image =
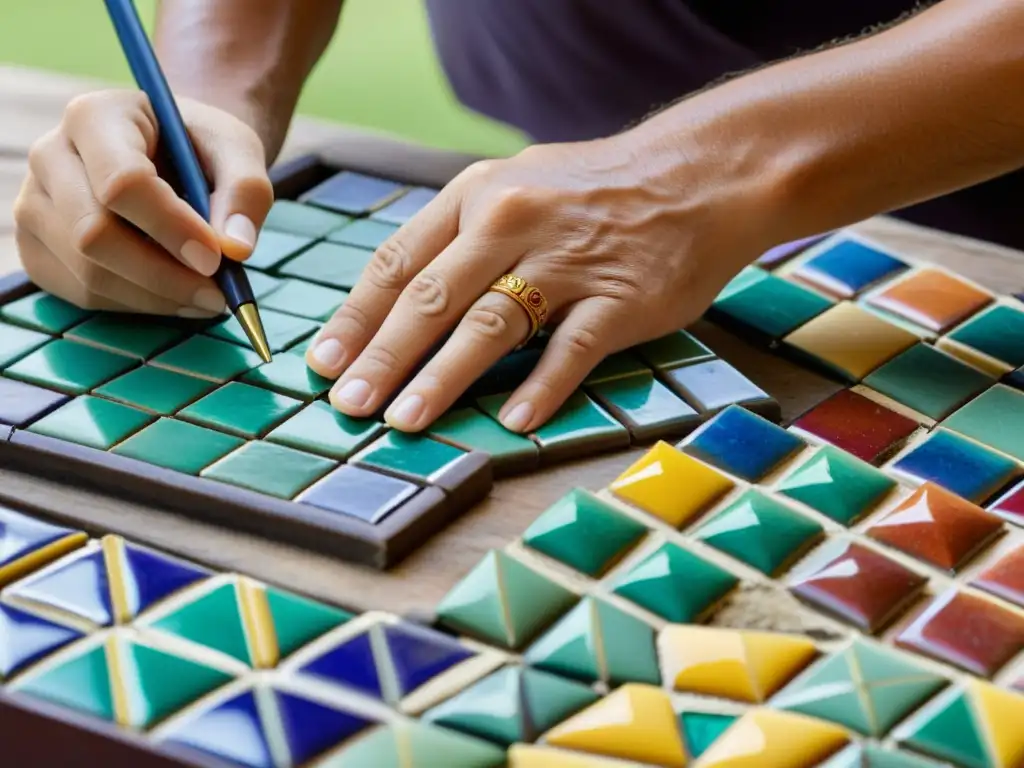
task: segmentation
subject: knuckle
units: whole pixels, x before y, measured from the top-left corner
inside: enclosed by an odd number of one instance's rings
[[[34,201],[33,196],[29,195],[22,191],[15,200],[12,210],[12,215],[16,228],[20,230],[33,230],[36,222],[38,218]]]
[[[38,174],[37,170],[45,163],[47,159],[53,152],[56,146],[58,132],[56,128],[39,137],[30,147],[28,153],[28,161],[30,169]]]
[[[489,205],[491,212],[492,221],[499,226],[509,226],[518,227],[531,216],[535,207],[534,202],[534,195],[529,188],[519,185],[507,185],[492,193]]]
[[[400,288],[407,282],[411,257],[401,238],[393,235],[378,248],[366,271],[368,277],[375,286],[384,290],[395,290]]]
[[[148,164],[140,163],[130,167],[121,166],[110,173],[96,184],[93,190],[97,200],[105,207],[110,208],[141,187],[152,182],[157,178],[155,168]]]
[[[387,347],[379,345],[375,345],[367,348],[362,355],[363,360],[375,368],[380,369],[388,373],[393,373],[401,370],[401,363],[397,354]]]
[[[408,300],[415,312],[420,315],[430,317],[441,315],[447,311],[450,301],[450,291],[446,281],[442,276],[432,272],[424,271],[417,275],[409,284],[407,291]]]
[[[597,356],[601,348],[599,337],[592,331],[586,328],[574,328],[567,331],[563,342],[565,354],[577,358],[589,359]]]
[[[103,240],[113,223],[113,216],[104,210],[93,210],[86,213],[75,220],[70,230],[70,244],[75,251],[84,254],[95,252],[99,243]]]
[[[335,335],[342,334],[354,328],[358,334],[363,335],[369,331],[369,319],[365,312],[355,303],[347,302],[337,312],[325,329],[325,335]]]
[[[486,307],[473,307],[467,313],[464,318],[467,329],[477,335],[493,339],[499,339],[507,336],[510,330],[510,324],[502,313],[494,309]]]
[[[467,167],[461,175],[465,181],[477,182],[490,177],[496,170],[499,165],[499,161],[486,159],[476,161]]]
[[[257,174],[252,174],[241,179],[238,184],[239,188],[246,199],[251,201],[254,206],[262,210],[269,210],[275,200],[273,185],[268,176]]]
[[[79,281],[88,292],[102,295],[108,286],[110,279],[110,273],[99,264],[89,259],[79,258],[71,269]]]

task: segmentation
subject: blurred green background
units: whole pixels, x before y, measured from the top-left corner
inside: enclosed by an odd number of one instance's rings
[[[465,110],[457,104],[436,61],[422,0],[345,0],[342,23],[328,51],[304,91],[298,110],[303,114],[375,128],[430,145],[472,152],[506,154],[524,145],[518,133]],[[124,83],[132,82],[103,7],[99,0],[0,0],[0,61]],[[156,0],[136,0],[140,13],[148,22],[153,18]]]

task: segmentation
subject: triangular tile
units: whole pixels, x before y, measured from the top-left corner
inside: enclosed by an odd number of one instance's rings
[[[597,615],[597,622],[605,667],[603,679],[613,685],[629,682],[660,684],[661,678],[655,644],[655,632],[650,625],[603,600],[594,599]]]
[[[282,590],[267,586],[265,590],[266,599],[275,632],[280,657],[284,658],[311,641],[351,619],[352,614],[337,608]]]
[[[4,586],[60,557],[86,542],[88,537],[85,533],[49,524],[5,508],[0,508],[0,586]]]
[[[528,642],[573,604],[577,598],[572,592],[521,562],[502,553],[498,560],[500,565],[499,574],[503,589],[505,610],[509,618],[512,646],[517,648]]]
[[[699,712],[684,712],[679,715],[685,742],[692,758],[698,758],[735,722],[737,716],[733,715]]]
[[[592,704],[598,699],[598,695],[590,688],[559,676],[528,668],[521,668],[520,685],[525,708],[527,713],[529,740],[534,740],[541,734],[583,708]]]
[[[0,605],[0,681],[82,636],[78,631],[65,627],[10,606]]]
[[[299,671],[322,679],[354,689],[361,693],[383,700],[383,693],[369,632],[363,632],[331,648],[305,664]]]
[[[780,692],[772,701],[772,707],[793,711],[839,723],[863,733],[869,734],[873,732],[872,720],[862,693],[855,682],[847,653],[841,653],[830,657]]]
[[[930,678],[923,678],[916,680],[909,680],[888,685],[876,685],[867,687],[867,695],[873,709],[876,728],[872,735],[881,736],[887,732],[910,712],[934,694],[942,687],[943,683]]]
[[[173,729],[163,734],[161,742],[180,745],[225,759],[249,768],[274,768],[274,762],[253,693],[248,691],[176,723]]]
[[[246,629],[239,604],[236,585],[230,581],[152,620],[151,626],[168,633],[216,650],[247,664],[252,664]]]
[[[586,597],[530,647],[524,655],[524,660],[530,665],[559,674],[590,682],[600,680],[603,672],[599,663],[595,622],[597,617],[593,598]]]
[[[433,678],[460,663],[474,656],[474,652],[448,635],[433,629],[404,623],[383,625],[383,632],[392,665],[397,679],[399,696],[408,695]]]
[[[885,734],[908,713],[934,694],[948,682],[945,678],[933,672],[909,655],[857,639],[848,650],[852,663],[856,666],[865,696],[873,714],[873,730],[864,732],[879,736]]]
[[[974,710],[984,730],[988,735],[993,753],[993,763],[1001,768],[1016,768],[1024,764],[1024,696],[1004,690],[988,683],[975,680],[970,683],[970,693],[974,706]]]
[[[806,768],[817,765],[843,748],[849,741],[846,731],[837,725],[798,714],[767,709],[755,709],[742,716],[702,755],[698,763],[701,768],[737,768],[741,766],[770,766],[774,768]]]
[[[498,768],[505,765],[504,749],[467,735],[413,721],[399,721],[353,740],[352,744],[319,764],[317,768],[411,768],[436,768],[440,755],[446,768]]]
[[[183,589],[208,577],[210,572],[198,566],[138,547],[124,542],[124,593],[127,607],[130,617],[134,617],[156,603]]]
[[[536,745],[520,743],[512,746],[508,751],[508,761],[505,768],[642,768],[635,761],[623,761],[606,757],[599,757],[582,753]]]
[[[110,625],[113,621],[113,607],[103,551],[97,548],[80,555],[76,555],[57,564],[49,571],[15,584],[7,590],[7,595],[31,601],[58,609],[70,614],[84,618],[100,626]]]
[[[905,744],[917,750],[939,758],[951,760],[968,768],[991,768],[980,725],[976,720],[965,692],[959,689],[920,712],[906,727],[901,740]]]
[[[110,721],[114,720],[114,707],[106,648],[101,644],[90,650],[67,659],[55,666],[38,673],[32,673],[21,678],[14,687],[17,691],[44,699]]]
[[[762,697],[766,698],[772,695],[815,659],[819,653],[814,643],[805,636],[772,632],[743,632],[743,639],[749,666]]]
[[[528,725],[521,695],[521,670],[509,667],[500,670],[464,690],[427,712],[423,717],[424,721],[471,734],[507,746],[518,741],[532,740],[527,734]]]
[[[277,707],[293,765],[302,765],[369,726],[371,721],[356,714],[329,707],[301,696],[281,691],[274,691]]]
[[[889,684],[896,680],[913,679],[924,677],[933,678],[937,681],[943,681],[943,678],[931,672],[929,668],[919,663],[914,656],[858,639],[851,644],[849,650],[856,665],[861,679],[865,685]]]

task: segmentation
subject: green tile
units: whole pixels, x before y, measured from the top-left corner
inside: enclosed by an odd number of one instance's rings
[[[5,376],[72,394],[85,393],[137,365],[138,361],[128,357],[64,339],[56,339],[24,357],[6,369]]]
[[[598,576],[613,560],[638,541],[647,531],[646,526],[621,512],[585,490],[575,488],[549,508],[529,526],[522,537],[525,545],[592,577]]]
[[[943,424],[947,428],[1024,461],[1024,393],[998,384],[950,416]]]
[[[370,219],[360,219],[331,232],[326,239],[332,242],[373,250],[377,248],[389,237],[398,230],[398,226]]]
[[[125,405],[90,396],[82,396],[71,401],[29,427],[29,431],[102,450],[107,450],[136,432],[153,419],[151,415]]]
[[[351,290],[357,283],[364,269],[372,257],[374,252],[365,249],[321,241],[283,266],[279,271],[282,275],[299,278],[328,285],[345,290]]]
[[[260,314],[271,352],[278,353],[315,332],[319,328],[319,324],[309,319],[268,309],[260,306]],[[247,336],[236,318],[231,316],[206,331],[209,335],[238,344],[248,349],[252,346]]]
[[[751,490],[723,511],[714,516],[695,531],[695,537],[768,575],[776,574],[808,545],[821,536],[823,529],[818,523],[755,490]]]
[[[590,385],[643,373],[650,373],[651,369],[630,351],[615,353],[604,359],[588,376],[584,383]]]
[[[115,716],[110,680],[110,671],[105,647],[101,644],[83,653],[78,654],[42,671],[31,671],[13,684],[12,689],[18,692],[46,700],[112,722]]]
[[[67,333],[67,338],[83,342],[125,355],[142,359],[146,359],[184,338],[188,332],[182,325],[156,318],[141,317],[137,315],[124,315],[104,313],[96,315]]]
[[[422,435],[405,433],[394,430],[390,430],[351,459],[352,463],[379,469],[411,479],[431,480],[440,475],[456,461],[466,455],[463,450]]]
[[[302,402],[274,392],[238,382],[230,382],[180,412],[180,418],[252,439],[261,436],[302,407]]]
[[[354,615],[340,609],[273,587],[266,587],[265,594],[268,608],[274,629],[280,658],[284,658],[313,640],[350,620]]]
[[[996,305],[982,312],[949,334],[949,338],[980,351],[1015,368],[1024,367],[1024,312],[1006,305]]]
[[[115,447],[114,453],[187,474],[198,475],[202,470],[243,444],[244,439],[172,419],[162,418]]]
[[[243,375],[242,380],[251,384],[285,394],[304,401],[309,401],[328,391],[332,385],[333,381],[320,376],[310,369],[303,358],[295,354],[279,354],[269,363],[254,369]]]
[[[777,489],[783,494],[810,507],[843,525],[849,525],[869,512],[896,486],[896,482],[878,469],[846,452],[832,446],[825,446],[780,483]]]
[[[444,768],[497,768],[506,764],[505,750],[492,743],[448,729],[426,725],[416,720],[395,720],[390,724],[370,731],[354,740],[340,752],[334,752],[323,761],[317,763],[317,768],[432,768],[437,756],[442,756]]]
[[[341,413],[325,402],[315,401],[268,434],[265,440],[308,452],[344,461],[386,429],[382,423],[367,419],[357,419]]]
[[[699,712],[682,712],[679,718],[686,744],[691,756],[695,759],[701,756],[736,720],[739,716],[722,714]]]
[[[680,330],[638,346],[635,351],[647,364],[655,368],[668,369],[714,357],[712,351],[689,333],[685,330]]]
[[[43,333],[3,323],[0,323],[0,369],[12,364],[26,355],[50,341],[51,337]]]
[[[283,281],[277,278],[257,270],[246,268],[244,271],[249,281],[255,300],[260,301],[266,296],[277,290],[281,285]]]
[[[256,352],[228,342],[202,335],[196,335],[153,359],[151,364],[218,382],[225,382],[262,364],[262,360]]]
[[[0,317],[14,324],[55,335],[63,333],[73,326],[89,317],[91,313],[54,296],[44,293],[35,293],[0,307]]]
[[[337,463],[328,459],[285,447],[263,442],[252,442],[201,472],[204,477],[284,499],[291,499],[335,467]]]
[[[474,408],[464,408],[450,411],[429,426],[428,433],[468,450],[477,450],[487,453],[499,464],[527,463],[535,462],[539,454],[536,444],[527,437],[508,431],[493,419]]]
[[[719,566],[672,543],[664,543],[656,550],[642,559],[613,581],[612,591],[672,623],[694,623],[738,585],[738,578]]]
[[[713,303],[714,310],[773,339],[780,339],[823,312],[833,305],[831,301],[812,291],[755,267],[746,268],[726,286]]]
[[[313,243],[316,238],[308,236],[276,231],[265,228],[259,234],[256,247],[245,263],[247,267],[262,270],[270,270]]]
[[[107,383],[95,390],[96,394],[161,415],[172,415],[182,408],[207,394],[216,387],[216,383],[155,366],[143,365]]]
[[[688,426],[695,425],[702,419],[697,411],[654,377],[652,373],[646,372],[622,378],[608,380],[589,386],[588,391],[604,407],[620,421],[626,424],[638,439],[645,439],[649,436],[661,436],[671,433],[678,434]]]
[[[278,200],[273,205],[264,222],[264,229],[316,238],[323,237],[333,230],[351,221],[349,217],[288,200]]]
[[[289,279],[284,281],[277,290],[261,299],[260,304],[261,311],[264,309],[273,310],[314,320],[325,321],[331,318],[338,307],[342,305],[348,296],[346,292],[296,279]]]
[[[207,591],[192,593],[192,598],[182,604],[176,604],[143,620],[144,625],[220,652],[246,664],[252,664],[253,660],[240,607],[239,597],[234,583],[228,582]]]
[[[935,420],[941,420],[968,400],[995,383],[994,379],[927,344],[916,344],[879,368],[864,379],[863,384]]]
[[[982,727],[974,715],[966,693],[962,690],[953,690],[925,707],[901,729],[901,744],[941,759],[953,760],[958,765],[973,768],[990,768],[993,764],[988,758]]]
[[[299,342],[292,346],[287,348],[286,352],[287,354],[296,355],[304,357],[308,349],[316,337],[316,335],[314,334]]]
[[[542,450],[609,440],[629,444],[628,431],[595,403],[581,390],[576,390],[550,420],[540,427],[533,436]],[[501,394],[478,399],[478,405],[495,420],[510,394]]]

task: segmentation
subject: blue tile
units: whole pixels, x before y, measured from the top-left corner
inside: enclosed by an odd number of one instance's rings
[[[438,190],[422,188],[415,188],[374,214],[373,218],[393,224],[400,225],[404,224],[437,196]]]
[[[74,556],[58,565],[50,571],[17,583],[8,589],[7,594],[56,608],[86,619],[100,626],[112,624],[113,614],[110,590],[103,552],[99,548],[82,555]]]
[[[364,632],[332,648],[301,667],[299,672],[313,676],[354,689],[365,694],[379,699],[383,698],[381,683],[377,671],[369,632]]]
[[[124,571],[124,586],[129,609],[132,616],[138,615],[157,602],[209,576],[210,572],[197,566],[127,544],[124,549],[126,564]]]
[[[384,626],[384,633],[401,695],[406,695],[443,672],[474,655],[471,651],[446,634],[431,629],[404,624]]]
[[[668,384],[701,411],[714,411],[730,405],[769,401],[769,396],[741,373],[724,360],[717,359],[673,369],[667,372]]]
[[[940,429],[893,464],[893,468],[923,481],[931,481],[972,502],[980,504],[992,496],[1019,474],[1019,469],[1014,461],[950,432]]]
[[[0,377],[0,423],[21,428],[52,411],[70,399],[67,395],[9,379]]]
[[[0,584],[3,583],[3,569],[12,565],[25,556],[42,549],[76,533],[75,531],[40,521],[0,506]],[[83,540],[85,534],[79,534]]]
[[[274,691],[283,729],[293,765],[305,765],[309,761],[370,725],[370,720],[348,712],[332,708],[290,693]]]
[[[415,484],[345,464],[311,487],[298,498],[299,502],[329,511],[354,517],[373,524],[378,523],[402,503],[412,497],[419,489]]]
[[[173,729],[163,735],[162,742],[191,748],[251,768],[274,768],[274,761],[263,728],[254,696],[250,690],[175,725]]]
[[[797,271],[800,276],[844,298],[855,296],[867,288],[893,276],[908,268],[907,264],[898,258],[865,244],[852,240],[842,240],[816,255],[800,266]]]
[[[345,170],[328,179],[302,195],[299,202],[309,203],[343,213],[356,215],[371,212],[387,204],[404,189],[398,183]]]
[[[5,678],[63,646],[83,636],[78,632],[10,606],[0,605],[0,679]]]
[[[689,454],[750,482],[756,483],[806,444],[797,436],[739,406],[730,406],[681,442],[679,448]]]
[[[1005,381],[1005,383],[1018,388],[1024,390],[1024,366],[1008,375]]]

